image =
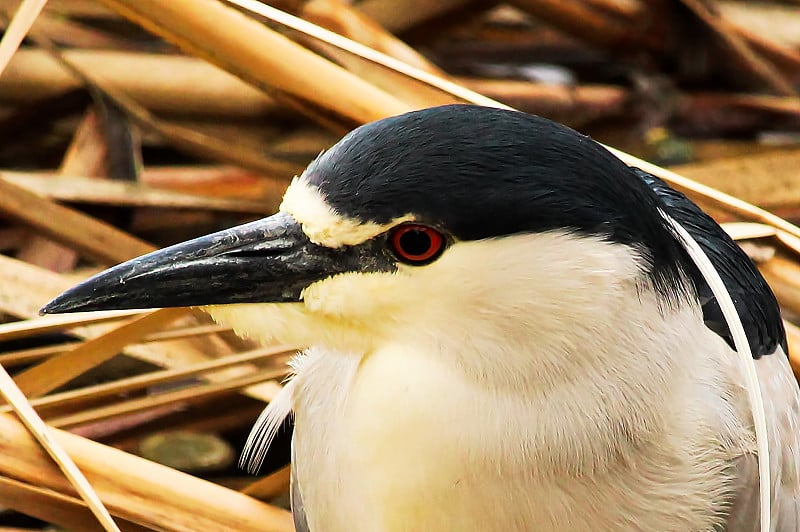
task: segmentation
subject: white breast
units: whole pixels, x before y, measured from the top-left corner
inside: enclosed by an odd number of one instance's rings
[[[619,375],[620,381],[607,380],[608,402],[585,380],[552,387],[545,395],[534,389],[523,395],[514,390],[486,386],[448,364],[447,357],[391,345],[364,358],[312,350],[299,367],[295,390],[297,475],[311,531],[319,531],[506,530],[707,530],[714,524],[725,480],[723,468],[742,434],[723,434],[722,426],[739,427],[717,390],[708,389],[720,381],[714,369],[726,346],[713,335],[709,338],[717,353],[704,353],[713,362],[693,364],[697,378],[687,383],[684,371],[659,375]],[[646,405],[634,412],[613,403],[621,387],[633,404]],[[630,378],[647,384],[643,387],[620,385]]]

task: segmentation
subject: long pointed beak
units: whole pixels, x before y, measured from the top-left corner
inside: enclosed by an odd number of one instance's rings
[[[341,273],[353,271],[392,271],[396,267],[380,241],[370,241],[361,245],[334,249],[313,244],[306,236],[297,222],[285,212],[273,216],[159,250],[113,267],[68,290],[47,304],[40,312],[44,314],[85,311],[216,305],[232,303],[275,302],[296,302],[301,300],[302,290],[313,282]]]

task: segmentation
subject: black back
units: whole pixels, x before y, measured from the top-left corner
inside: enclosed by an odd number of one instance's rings
[[[763,277],[746,254],[715,221],[681,193],[671,188],[662,180],[637,168],[633,168],[636,174],[646,182],[662,200],[666,211],[687,230],[707,255],[725,284],[741,319],[754,357],[771,354],[780,346],[787,352],[786,338],[777,300]],[[724,317],[717,301],[698,269],[692,262],[686,269],[695,287],[702,306],[704,321],[709,328],[721,336],[733,347],[733,340]]]

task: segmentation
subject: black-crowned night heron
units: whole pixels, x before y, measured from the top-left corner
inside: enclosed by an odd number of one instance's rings
[[[251,450],[256,459],[290,409],[295,415],[293,486],[296,522],[301,531],[504,531],[535,530],[754,531],[759,529],[758,471],[753,420],[730,329],[710,288],[660,211],[668,214],[694,237],[724,279],[748,336],[763,394],[770,452],[772,530],[799,531],[798,389],[788,363],[777,301],[749,259],[707,214],[656,178],[622,163],[599,144],[565,127],[527,114],[472,106],[444,106],[382,120],[356,129],[318,158],[288,187],[279,214],[143,256],[101,273],[49,303],[45,312],[199,305],[239,333],[262,340],[313,346],[292,362],[294,376],[259,421]]]

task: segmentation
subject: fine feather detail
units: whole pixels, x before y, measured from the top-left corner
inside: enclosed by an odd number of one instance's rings
[[[732,299],[719,274],[701,247],[685,228],[663,211],[659,212],[673,228],[687,252],[702,274],[717,300],[731,332],[737,352],[742,364],[747,384],[748,396],[753,416],[756,439],[758,458],[760,513],[760,525],[762,532],[768,532],[771,528],[770,464],[766,418],[762,396],[754,360],[751,353],[749,342],[742,323]]]
[[[241,468],[245,469],[252,474],[257,473],[263,463],[270,446],[283,422],[291,413],[294,384],[290,377],[283,388],[260,414],[249,434],[242,453],[239,464]]]

